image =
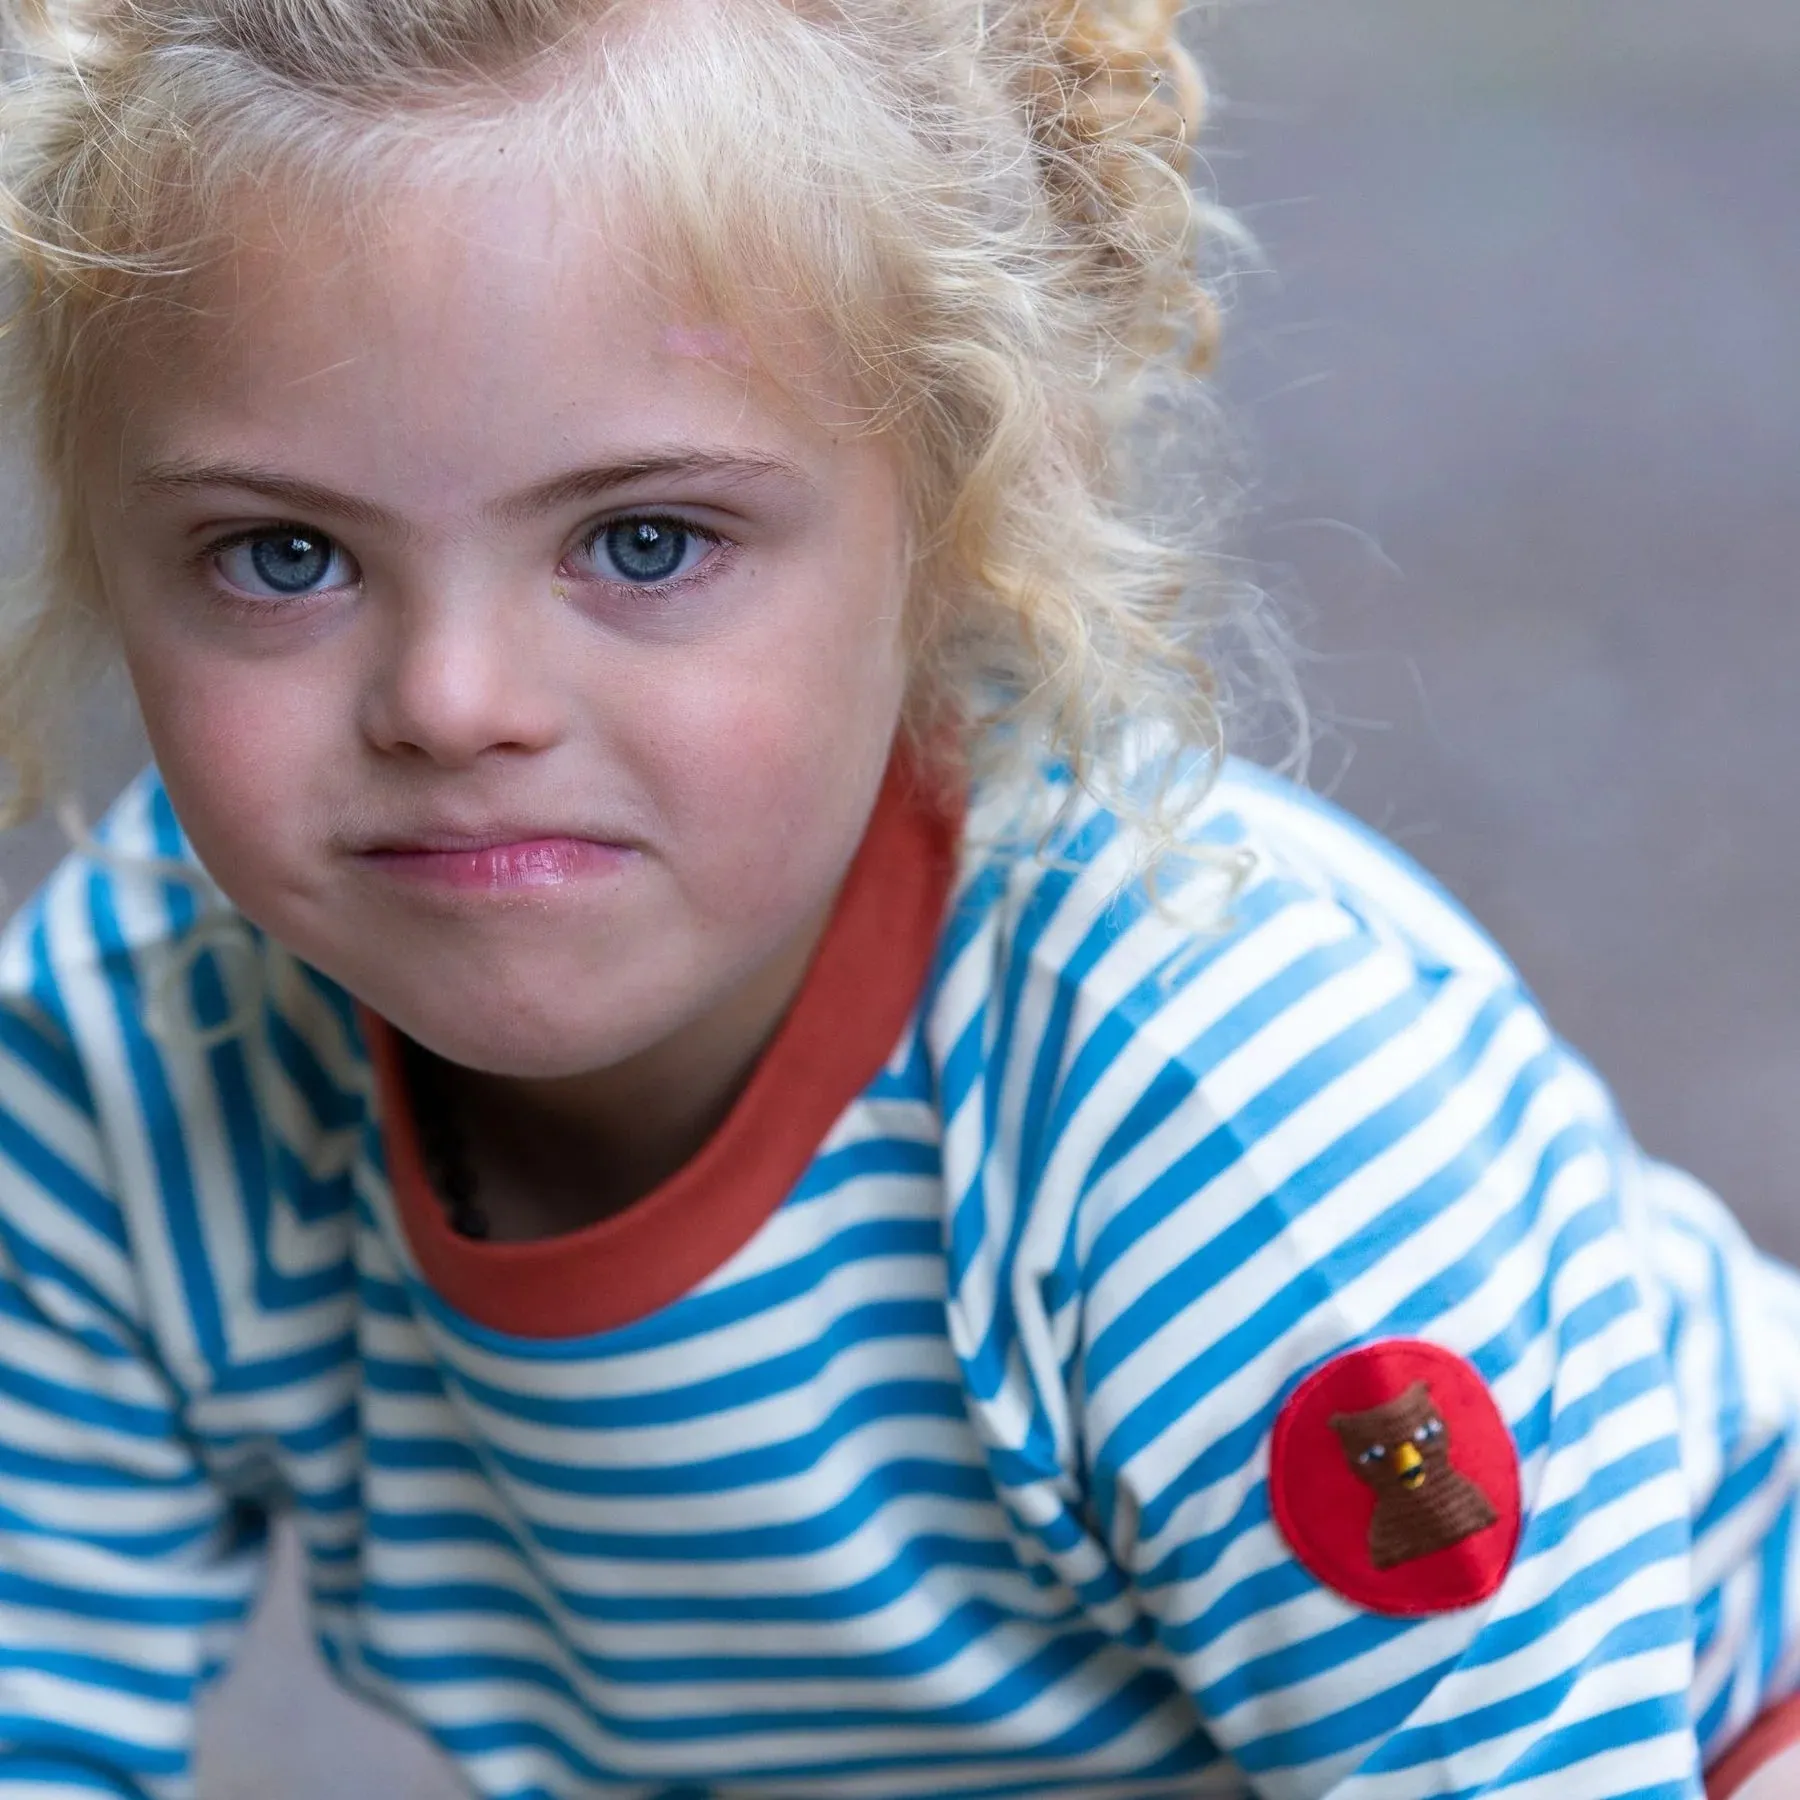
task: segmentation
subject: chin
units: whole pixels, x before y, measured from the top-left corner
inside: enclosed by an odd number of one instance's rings
[[[676,1026],[658,1009],[631,1003],[615,994],[594,993],[572,999],[568,987],[551,993],[523,992],[496,981],[476,993],[459,993],[447,984],[433,991],[397,994],[390,983],[379,984],[390,991],[371,995],[368,1003],[400,1031],[443,1060],[484,1074],[519,1080],[558,1080],[623,1063],[666,1037]]]

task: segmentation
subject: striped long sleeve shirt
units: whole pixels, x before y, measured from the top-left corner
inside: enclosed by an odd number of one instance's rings
[[[1417,866],[1325,802],[1233,761],[1193,817],[1192,856],[1157,905],[1130,881],[1128,833],[1092,800],[1074,804],[1047,855],[962,827],[941,874],[885,796],[801,997],[718,1138],[668,1184],[616,1218],[550,1244],[482,1245],[452,1232],[424,1177],[391,1031],[235,914],[197,864],[151,771],[9,925],[0,948],[0,1797],[190,1794],[195,1696],[225,1665],[257,1586],[273,1512],[297,1521],[317,1638],[337,1676],[427,1732],[484,1800],[950,1800],[1218,1795],[1286,1800],[1697,1800],[1701,1767],[1800,1676],[1795,1515],[1800,1281],[1756,1251],[1712,1193],[1638,1149],[1598,1076],[1553,1033],[1504,955]],[[1243,877],[1211,930],[1182,918],[1225,856]]]

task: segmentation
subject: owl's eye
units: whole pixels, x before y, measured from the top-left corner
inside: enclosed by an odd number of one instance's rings
[[[1387,1447],[1380,1444],[1374,1444],[1369,1446],[1358,1455],[1358,1462],[1366,1465],[1383,1460],[1387,1454]]]
[[[1442,1421],[1433,1417],[1420,1425],[1412,1434],[1414,1441],[1418,1443],[1428,1442],[1441,1434],[1444,1428]]]

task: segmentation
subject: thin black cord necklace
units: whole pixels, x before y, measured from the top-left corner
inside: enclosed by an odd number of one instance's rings
[[[490,1222],[477,1197],[477,1184],[464,1132],[455,1117],[443,1073],[443,1062],[402,1034],[405,1075],[421,1152],[430,1180],[444,1206],[453,1231],[473,1239],[488,1239],[491,1234]]]

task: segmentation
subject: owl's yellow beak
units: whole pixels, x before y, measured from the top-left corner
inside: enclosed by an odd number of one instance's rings
[[[1409,1489],[1415,1489],[1423,1483],[1426,1475],[1422,1456],[1416,1447],[1410,1443],[1404,1443],[1395,1451],[1393,1461],[1401,1484]]]

